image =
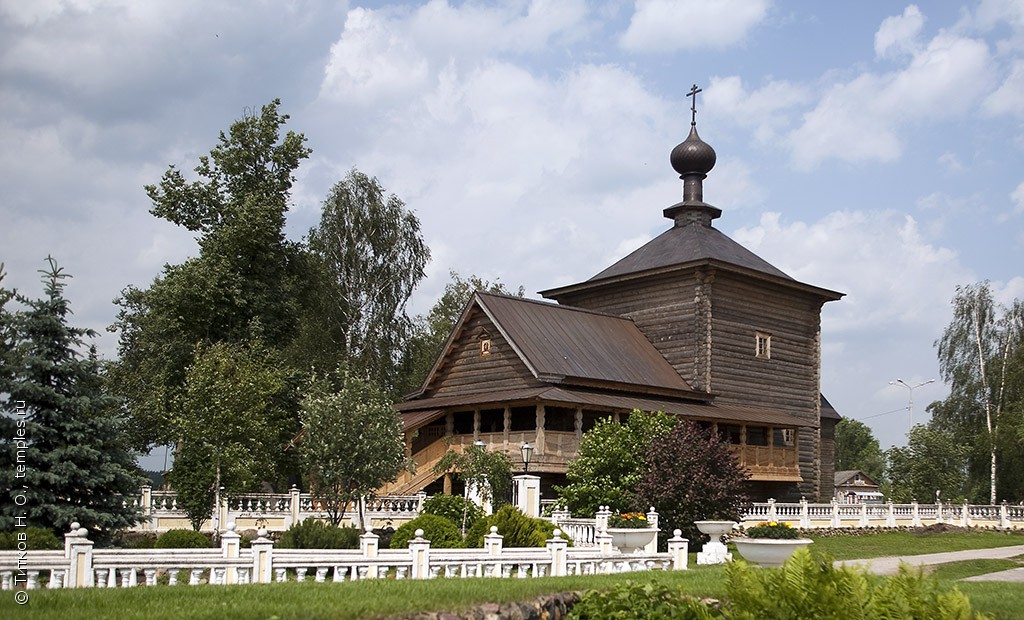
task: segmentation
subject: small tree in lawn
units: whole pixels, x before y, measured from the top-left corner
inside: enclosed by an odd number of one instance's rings
[[[457,472],[467,485],[471,485],[477,488],[482,502],[491,502],[493,507],[497,508],[505,502],[511,486],[511,461],[505,453],[487,450],[485,446],[471,445],[461,453],[450,450],[436,464],[433,471],[437,474]],[[467,512],[464,506],[462,522],[462,532],[464,536],[467,523]]]
[[[617,423],[610,418],[598,421],[594,428],[583,435],[578,457],[569,463],[567,475],[569,484],[564,487],[555,487],[561,501],[570,512],[580,515],[595,515],[599,506],[606,505],[615,511],[624,511],[630,508],[629,494],[642,478],[645,470],[645,455],[652,440],[668,433],[676,422],[672,416],[662,413],[649,413],[634,409],[625,424]]]
[[[272,472],[274,462],[283,448],[279,440],[282,426],[287,426],[289,416],[282,401],[286,388],[286,382],[271,353],[257,340],[242,345],[222,342],[196,346],[193,364],[187,369],[183,389],[177,409],[180,413],[173,418],[179,441],[170,481],[184,503],[183,507],[196,530],[211,515],[223,492],[229,496],[250,490]]]
[[[653,505],[659,514],[659,526],[663,533],[677,528],[683,530],[683,536],[692,541],[700,540],[703,535],[694,527],[694,521],[706,519],[738,520],[743,506],[748,502],[744,488],[748,475],[728,445],[708,429],[702,429],[690,421],[681,421],[667,434],[653,439],[646,454],[645,471],[632,496],[633,507],[641,511]]]
[[[382,390],[344,371],[340,390],[332,392],[331,383],[325,379],[315,379],[301,406],[300,416],[302,427],[300,449],[302,464],[310,478],[312,495],[324,504],[331,523],[338,526],[349,504],[394,480],[407,464],[400,417]]]

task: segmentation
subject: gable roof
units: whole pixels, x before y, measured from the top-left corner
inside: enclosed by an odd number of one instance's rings
[[[487,316],[535,378],[546,383],[610,388],[636,392],[708,399],[708,395],[695,393],[686,382],[654,347],[630,319],[618,316],[517,297],[477,292],[468,305],[447,343],[441,356],[415,397],[422,396],[432,381],[443,359],[452,349],[455,336],[477,307]]]
[[[841,470],[834,473],[834,484],[836,487],[841,486],[860,486],[873,487],[877,488],[879,486],[871,477],[861,470]],[[855,477],[859,474],[862,479],[858,482],[854,482]]]
[[[712,264],[718,267],[744,273],[808,292],[828,300],[839,300],[844,294],[797,281],[710,225],[703,225],[695,222],[687,225],[676,225],[586,281],[540,292],[544,297],[556,299],[565,293],[588,289],[623,280],[628,280],[650,274],[686,268],[701,264]]]

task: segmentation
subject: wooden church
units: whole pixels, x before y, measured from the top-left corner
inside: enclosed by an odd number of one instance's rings
[[[520,446],[528,441],[534,449],[528,472],[541,477],[542,496],[554,499],[553,485],[564,484],[567,463],[576,456],[582,435],[603,417],[622,419],[635,409],[666,412],[709,426],[729,442],[750,476],[750,492],[753,500],[831,499],[834,485],[834,428],[840,417],[820,393],[821,334],[819,317],[824,303],[841,299],[843,294],[794,280],[712,226],[723,211],[703,201],[702,183],[717,161],[715,151],[697,135],[694,106],[689,136],[671,151],[670,163],[683,181],[683,200],[662,210],[672,224],[664,233],[586,281],[540,292],[553,303],[481,293],[471,299],[420,389],[396,405],[403,417],[407,451],[418,467],[387,488],[390,493],[440,492],[445,482],[432,472],[433,466],[449,448],[459,450],[476,442],[509,453],[515,474],[524,472]]]

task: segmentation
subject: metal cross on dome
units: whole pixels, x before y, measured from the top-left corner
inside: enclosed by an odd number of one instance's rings
[[[693,98],[691,109],[692,113],[691,124],[695,126],[696,106],[696,94],[702,92],[702,89],[698,88],[696,84],[694,84],[689,93],[685,96]]]

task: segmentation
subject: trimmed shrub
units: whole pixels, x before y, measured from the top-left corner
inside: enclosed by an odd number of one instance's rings
[[[552,523],[541,519],[535,519],[527,516],[514,506],[506,505],[492,515],[478,521],[471,530],[467,532],[466,541],[466,547],[482,547],[485,535],[489,533],[490,527],[494,526],[498,528],[498,533],[503,536],[502,547],[544,547],[548,539],[552,538],[555,527]]]
[[[11,532],[0,532],[0,550],[18,550],[19,535],[24,535],[23,543],[27,550],[59,550],[64,549],[64,544],[52,531],[46,528],[28,527]]]
[[[390,541],[390,549],[397,549],[407,548],[409,540],[414,539],[416,529],[423,529],[425,538],[431,541],[431,548],[461,548],[465,546],[461,533],[457,527],[447,518],[430,514],[424,514],[404,524],[396,530]]]
[[[447,518],[451,521],[462,531],[464,527],[468,532],[478,520],[484,517],[482,509],[473,502],[460,495],[442,495],[438,494],[429,498],[423,503],[422,514],[431,514]]]
[[[165,532],[155,541],[154,548],[208,548],[212,546],[210,538],[205,534],[194,530],[182,529],[173,529]]]
[[[702,602],[691,597],[687,597],[679,587],[655,582],[645,583],[626,581],[603,591],[588,591],[572,609],[567,618],[575,620],[601,620],[615,618],[635,620],[708,620],[721,617],[720,613]]]
[[[123,530],[118,532],[110,539],[109,543],[111,547],[125,549],[154,549],[158,536],[155,532],[136,532]]]
[[[359,531],[352,527],[337,527],[316,519],[306,519],[301,522],[293,525],[283,533],[276,546],[280,548],[295,549],[359,549]]]

